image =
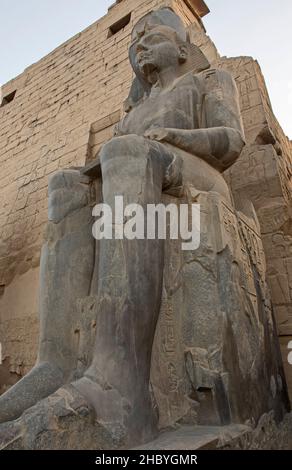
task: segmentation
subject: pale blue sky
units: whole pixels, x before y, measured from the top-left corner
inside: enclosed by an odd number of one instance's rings
[[[205,0],[212,12],[204,20],[207,31],[216,44],[221,54],[229,56],[250,55],[258,59],[264,73],[275,113],[287,135],[292,139],[292,0]],[[0,85],[5,83],[23,71],[25,67],[38,60],[69,38],[88,26],[106,13],[108,8],[115,0],[0,0],[0,15],[1,19],[0,36]]]

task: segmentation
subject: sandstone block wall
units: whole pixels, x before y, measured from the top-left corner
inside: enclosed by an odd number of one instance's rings
[[[287,345],[292,336],[292,266],[291,182],[292,144],[285,136],[273,114],[263,77],[256,61],[249,57],[221,58],[215,46],[205,32],[200,18],[209,11],[202,0],[120,0],[115,3],[107,15],[65,43],[2,87],[3,104],[0,108],[0,163],[1,167],[0,210],[0,338],[2,353],[0,368],[0,393],[14,383],[32,367],[36,357],[38,329],[38,275],[41,243],[47,218],[47,185],[49,176],[58,169],[83,165],[94,157],[102,144],[111,137],[114,125],[120,118],[133,76],[128,61],[128,47],[132,25],[146,12],[163,5],[172,6],[189,28],[191,40],[199,45],[211,63],[228,69],[233,73],[239,88],[244,125],[248,144],[239,161],[226,175],[239,209],[243,196],[252,200],[260,221],[268,267],[268,276],[282,345],[288,380],[292,391],[292,367],[287,364]]]

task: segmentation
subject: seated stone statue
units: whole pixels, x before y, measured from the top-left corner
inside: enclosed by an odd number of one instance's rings
[[[227,71],[211,68],[200,50],[189,42],[183,23],[171,9],[165,8],[144,16],[133,28],[130,59],[136,77],[127,103],[125,116],[116,127],[115,136],[103,146],[96,162],[87,169],[62,171],[51,179],[49,189],[49,223],[42,255],[41,270],[40,315],[41,328],[38,361],[34,369],[0,398],[0,422],[15,420],[26,410],[68,383],[94,408],[96,421],[100,423],[118,423],[126,432],[128,446],[150,440],[160,428],[177,423],[225,424],[232,421],[244,422],[251,416],[257,420],[264,411],[276,408],[280,417],[287,404],[286,389],[265,281],[265,271],[260,266],[262,255],[256,256],[260,241],[256,218],[237,214],[223,172],[236,162],[244,146],[244,135],[235,82]],[[91,208],[101,190],[103,202],[114,208],[115,196],[123,196],[125,204],[156,204],[169,200],[199,202],[202,208],[202,247],[196,252],[180,254],[163,240],[102,240],[96,243],[91,234],[92,223]],[[94,170],[100,163],[102,180],[95,181]]]

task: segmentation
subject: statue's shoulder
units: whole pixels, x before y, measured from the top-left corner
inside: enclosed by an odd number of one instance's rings
[[[226,70],[217,68],[209,68],[199,72],[195,70],[192,70],[183,75],[180,76],[175,80],[173,88],[181,87],[192,88],[195,86],[195,88],[201,90],[201,92],[207,93],[210,91],[217,89],[217,90],[221,89],[227,91],[227,90],[231,91],[234,87],[235,83],[231,73]]]
[[[229,89],[230,90],[236,88],[235,80],[230,72],[224,69],[214,68],[210,68],[201,72],[193,75],[201,82],[201,84],[207,91],[211,90],[215,88]]]

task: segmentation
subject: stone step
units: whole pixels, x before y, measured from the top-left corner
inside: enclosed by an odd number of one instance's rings
[[[251,432],[251,428],[249,426],[237,424],[225,426],[183,426],[176,430],[164,432],[160,434],[158,438],[151,442],[138,447],[132,450],[192,450],[215,450],[238,439]]]

